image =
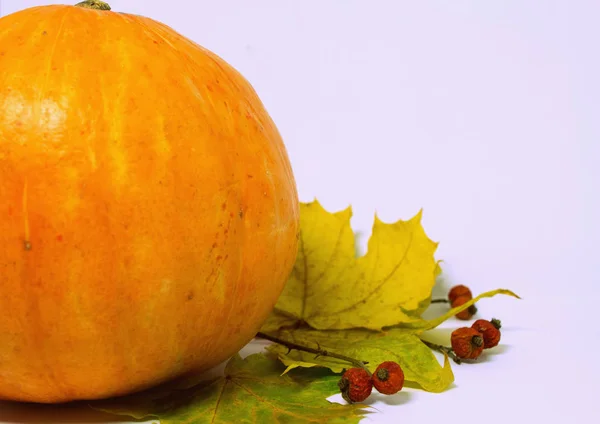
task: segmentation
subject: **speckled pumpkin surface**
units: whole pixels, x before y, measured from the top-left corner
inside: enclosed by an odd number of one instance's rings
[[[139,390],[191,371],[205,370],[227,359],[252,338],[278,299],[297,255],[298,196],[288,157],[278,131],[250,84],[223,60],[160,23],[144,17],[71,6],[44,6],[25,10],[0,18],[0,398],[23,401],[56,402],[112,396]]]

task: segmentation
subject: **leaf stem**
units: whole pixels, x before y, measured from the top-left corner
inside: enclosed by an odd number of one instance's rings
[[[422,342],[430,348],[432,349],[448,355],[455,363],[460,364],[461,364],[461,360],[450,347],[445,346],[433,343],[423,339],[421,339]]]
[[[440,299],[432,299],[430,303],[450,303],[448,299],[442,298],[438,298]]]
[[[319,348],[313,348],[285,340],[279,338],[259,331],[256,335],[257,338],[261,338],[284,346],[291,350],[297,350],[312,353],[318,356],[324,356],[339,359],[350,363],[358,367],[366,370],[371,376],[371,373],[365,365],[369,362],[360,360],[340,354]]]

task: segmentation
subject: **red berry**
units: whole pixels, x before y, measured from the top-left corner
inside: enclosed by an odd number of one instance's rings
[[[455,301],[455,299],[462,296],[466,296],[470,299],[472,298],[472,294],[470,289],[467,286],[463,285],[458,285],[451,288],[448,294],[448,298],[451,304]]]
[[[349,368],[342,376],[338,383],[342,396],[348,403],[362,402],[368,398],[372,392],[373,384],[371,376],[365,369],[359,368]]]
[[[474,304],[466,309],[456,314],[456,318],[463,320],[469,320],[477,313],[477,309]],[[471,297],[463,296],[458,296],[454,301],[451,306],[453,308],[458,307],[466,303],[472,299]]]
[[[481,333],[484,341],[484,348],[486,349],[491,348],[497,346],[501,338],[501,334],[499,330],[500,326],[500,321],[493,319],[491,322],[483,319],[479,319],[474,322],[471,327]]]
[[[373,380],[373,385],[381,394],[391,395],[396,393],[402,389],[404,381],[404,374],[399,364],[392,361],[387,361],[380,364],[375,371],[372,378]]]
[[[459,358],[466,359],[478,359],[484,348],[483,335],[473,328],[469,327],[462,327],[452,332],[451,337],[451,343],[453,351]]]

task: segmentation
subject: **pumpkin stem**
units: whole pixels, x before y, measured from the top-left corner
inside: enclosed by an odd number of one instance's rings
[[[102,1],[98,0],[86,0],[76,4],[75,6],[84,8],[88,8],[98,10],[111,10],[111,7],[106,3]]]

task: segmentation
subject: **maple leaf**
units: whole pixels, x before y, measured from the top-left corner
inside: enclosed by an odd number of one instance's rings
[[[316,201],[301,204],[299,252],[293,271],[276,305],[275,309],[262,330],[268,331],[300,322],[320,330],[343,329],[360,327],[377,330],[400,323],[419,321],[419,317],[428,306],[436,276],[440,270],[434,256],[438,244],[428,238],[421,224],[421,211],[410,220],[387,224],[375,217],[372,234],[369,240],[367,253],[357,258],[355,246],[355,236],[350,226],[351,208],[335,213],[329,213]]]
[[[367,367],[373,372],[379,364],[385,361],[396,361],[402,368],[405,374],[405,381],[411,382],[425,390],[433,392],[443,392],[455,379],[447,356],[442,367],[429,347],[424,344],[414,330],[396,328],[382,332],[376,332],[362,329],[344,330],[338,331],[334,330],[326,331],[303,328],[292,330],[282,330],[277,334],[278,338],[306,346],[312,346],[328,352],[333,352],[363,361],[368,362]],[[286,372],[298,367],[325,367],[335,372],[341,373],[345,369],[354,366],[346,361],[329,356],[321,356],[297,350],[290,350],[286,347],[279,344],[273,344],[268,347],[268,351],[276,355],[287,367]]]
[[[306,327],[280,329],[277,333],[277,338],[304,346],[313,347],[326,352],[341,355],[368,363],[367,367],[373,372],[379,363],[386,361],[394,361],[400,364],[405,374],[406,381],[411,382],[428,391],[435,392],[442,392],[453,382],[454,378],[450,363],[446,354],[443,368],[438,362],[430,348],[421,341],[420,334],[435,328],[448,319],[482,299],[500,295],[506,295],[520,298],[514,292],[504,289],[498,289],[483,293],[461,306],[450,310],[439,317],[429,320],[420,320],[387,328],[383,331],[372,331],[363,329],[331,330],[317,330]],[[324,367],[338,373],[352,366],[348,361],[325,355],[316,355],[298,350],[290,350],[279,343],[268,346],[268,351],[276,355],[287,367],[285,372],[298,367]]]
[[[337,384],[340,377],[331,373],[290,373],[282,376],[283,367],[277,361],[269,359],[263,354],[255,354],[243,359],[237,354],[227,364],[224,376],[190,387],[162,389],[158,388],[129,396],[90,403],[94,409],[116,415],[127,416],[137,419],[160,419],[161,424],[210,424],[283,422],[306,423],[358,423],[368,412],[365,405],[356,404],[345,405],[329,402],[326,398],[339,392]]]

